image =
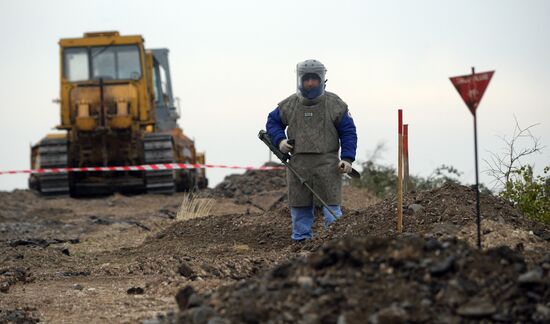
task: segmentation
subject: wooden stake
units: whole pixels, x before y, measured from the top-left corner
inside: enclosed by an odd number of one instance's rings
[[[397,197],[397,231],[402,234],[403,228],[403,190],[402,186],[403,180],[403,134],[402,109],[398,109],[398,162]]]
[[[411,187],[409,176],[409,163],[408,142],[408,124],[404,124],[403,127],[403,155],[404,173],[404,177],[403,182],[404,192],[407,193]]]

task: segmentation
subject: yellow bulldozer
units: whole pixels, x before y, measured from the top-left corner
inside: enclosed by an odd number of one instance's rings
[[[31,165],[32,169],[49,168],[110,166],[123,166],[164,163],[180,163],[205,164],[205,154],[196,152],[194,141],[185,135],[177,123],[180,113],[173,96],[167,49],[145,49],[143,37],[136,35],[121,36],[117,31],[85,33],[82,38],[60,39],[61,71],[61,86],[60,93],[61,123],[56,128],[67,132],[63,134],[50,134],[31,147]],[[205,188],[208,184],[204,169],[183,169],[179,170],[90,172],[51,173],[31,174],[28,186],[45,195],[57,195],[70,194],[74,196],[118,192],[147,192],[169,194],[179,191],[185,191]]]

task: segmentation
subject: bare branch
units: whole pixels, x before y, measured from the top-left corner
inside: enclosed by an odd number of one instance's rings
[[[534,136],[531,130],[540,124],[536,123],[524,128],[521,127],[515,115],[514,114],[515,126],[510,139],[505,136],[498,136],[504,145],[501,149],[501,153],[489,152],[490,156],[489,160],[485,159],[484,161],[487,168],[484,172],[493,178],[492,184],[494,184],[494,189],[498,186],[503,186],[514,177],[515,172],[525,165],[523,160],[529,156],[537,153],[541,154],[544,147],[541,143],[540,138]],[[529,143],[524,147],[520,147],[520,141]]]

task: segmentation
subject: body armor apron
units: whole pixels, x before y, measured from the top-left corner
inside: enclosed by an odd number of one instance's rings
[[[345,105],[336,95],[325,93],[318,102],[312,105],[304,105],[298,96],[293,95],[279,105],[283,122],[288,125],[288,138],[295,140],[294,149],[290,163],[321,197],[328,205],[341,205],[342,176],[338,168],[338,161],[339,140],[337,125],[342,115],[348,109]],[[311,193],[292,173],[287,170],[288,195],[290,207],[303,207],[313,205],[314,201]]]

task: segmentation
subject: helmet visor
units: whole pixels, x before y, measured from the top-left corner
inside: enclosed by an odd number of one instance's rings
[[[297,90],[300,91],[304,89],[304,82],[308,80],[318,80],[323,90],[324,88],[325,76],[326,70],[323,64],[318,61],[314,60],[307,60],[297,64]]]

